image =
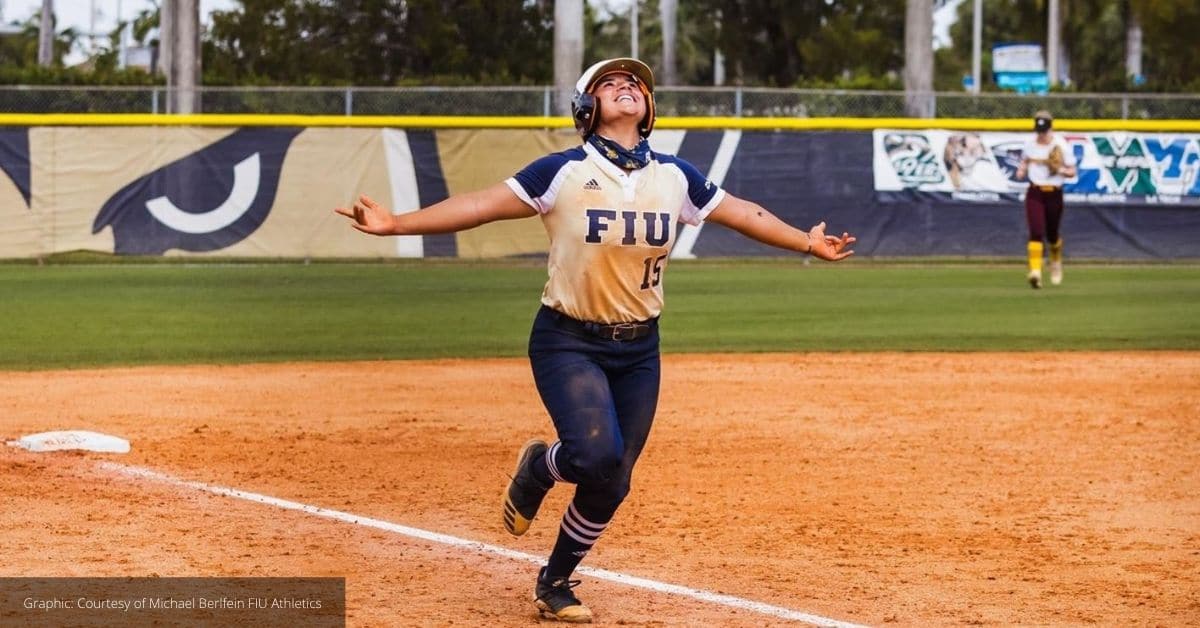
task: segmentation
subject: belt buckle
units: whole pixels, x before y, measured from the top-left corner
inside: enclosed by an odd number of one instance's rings
[[[636,338],[636,334],[639,326],[634,323],[620,323],[612,326],[612,340],[617,341],[632,340]]]

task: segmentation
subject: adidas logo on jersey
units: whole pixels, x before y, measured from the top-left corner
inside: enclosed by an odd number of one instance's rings
[[[583,190],[601,191],[601,188],[597,181],[594,178],[589,180],[583,185]]]

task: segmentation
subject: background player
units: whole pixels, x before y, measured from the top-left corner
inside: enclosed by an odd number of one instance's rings
[[[1066,179],[1076,176],[1075,159],[1067,143],[1052,132],[1053,117],[1045,110],[1036,112],[1034,119],[1035,138],[1024,145],[1022,161],[1015,176],[1019,180],[1027,175],[1030,183],[1025,199],[1026,216],[1029,235],[1027,247],[1028,263],[1028,281],[1034,289],[1042,288],[1042,270],[1044,242],[1050,243],[1050,283],[1058,286],[1062,280],[1063,240],[1059,231],[1064,210],[1063,186]]]
[[[492,221],[540,216],[550,238],[547,280],[530,337],[529,352],[535,384],[553,422],[558,440],[551,444],[532,439],[522,447],[502,504],[505,528],[514,535],[524,535],[547,493],[556,482],[575,484],[575,494],[562,517],[555,545],[535,584],[535,604],[544,615],[569,622],[590,622],[593,614],[571,591],[579,583],[568,578],[607,527],[629,490],[633,467],[645,444],[658,404],[660,374],[658,319],[663,306],[662,282],[678,223],[718,222],[762,243],[832,261],[854,254],[845,248],[856,240],[848,234],[826,236],[824,221],[805,232],[784,223],[760,205],[734,197],[705,179],[693,166],[677,157],[651,152],[647,140],[655,121],[651,68],[634,58],[605,60],[590,67],[578,80],[571,110],[584,145],[538,159],[506,181],[475,192],[456,195],[416,212],[394,215],[364,195],[351,207],[334,210],[352,219],[359,231],[379,235],[434,234],[468,229]]]

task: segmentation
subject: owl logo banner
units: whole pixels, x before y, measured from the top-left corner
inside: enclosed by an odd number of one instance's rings
[[[248,238],[266,220],[274,202],[284,158],[292,141],[302,130],[297,128],[246,128],[137,179],[122,188],[106,201],[93,222],[93,234],[111,226],[114,239],[114,253],[137,255],[161,255],[171,249],[193,252],[216,251]]]
[[[916,193],[951,202],[1019,202],[1029,182],[1016,178],[1026,142],[1032,140],[1033,133],[1004,133],[938,130],[878,130],[873,133],[874,152],[873,171],[876,195],[882,202],[908,202]],[[1111,132],[1060,132],[1077,164],[1077,175],[1064,184],[1065,200],[1075,203],[1146,205],[1200,205],[1200,135]]]

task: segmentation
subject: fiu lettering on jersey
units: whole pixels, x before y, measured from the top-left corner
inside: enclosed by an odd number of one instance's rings
[[[550,239],[547,282],[541,302],[577,319],[609,323],[640,321],[658,317],[662,308],[662,276],[679,222],[697,225],[722,201],[725,192],[710,182],[691,164],[672,155],[653,154],[649,166],[626,173],[599,154],[590,144],[537,159],[506,182],[512,190],[540,214]]]
[[[588,231],[584,241],[591,243],[602,243],[601,233],[608,230],[610,223],[617,222],[619,217],[623,235],[620,244],[629,246],[638,244],[637,233],[644,233],[644,243],[653,246],[665,246],[671,237],[671,214],[664,212],[653,212],[619,211],[608,209],[587,209],[585,213],[588,219]],[[655,226],[656,222],[661,222],[661,230]]]

